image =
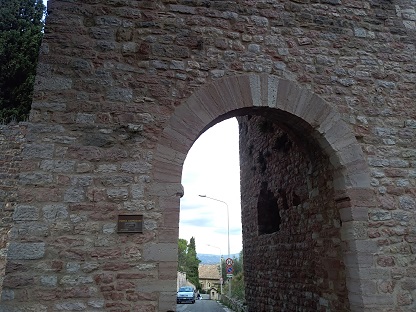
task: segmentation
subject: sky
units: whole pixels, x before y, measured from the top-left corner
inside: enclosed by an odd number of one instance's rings
[[[187,239],[188,243],[191,237],[195,238],[197,253],[206,254],[228,255],[228,218],[229,220],[230,254],[239,253],[242,249],[240,183],[238,133],[238,124],[236,118],[231,118],[215,125],[202,134],[194,144],[188,154],[183,167],[182,182],[184,189],[184,195],[181,199],[180,212],[179,238]],[[228,205],[229,219],[227,215],[227,206],[221,202],[198,196],[203,195],[223,201]],[[43,0],[45,6],[47,6],[47,0]]]
[[[187,156],[183,167],[182,182],[184,189],[184,195],[181,199],[180,214],[179,237],[189,241],[191,237],[195,237],[196,251],[201,254],[217,254],[228,255],[228,229],[227,206],[228,204],[229,219],[230,254],[239,253],[242,249],[240,188],[240,179],[238,135],[238,123],[234,117],[217,124],[209,129],[199,137],[190,150]],[[214,198],[227,204],[220,202],[206,197]],[[198,195],[206,195],[205,199]]]

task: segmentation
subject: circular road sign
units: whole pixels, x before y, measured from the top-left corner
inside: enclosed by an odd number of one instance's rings
[[[227,258],[226,261],[225,261],[228,266],[232,266],[233,264],[233,260],[231,258]]]

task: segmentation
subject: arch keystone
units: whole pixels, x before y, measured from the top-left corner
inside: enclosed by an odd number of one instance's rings
[[[279,84],[279,80],[278,77],[274,76],[268,76],[267,85],[267,106],[271,108],[275,108],[277,104],[277,97]]]
[[[261,86],[260,77],[257,75],[249,75],[250,87],[252,98],[251,96],[252,104],[253,106],[258,107],[262,106],[261,93]]]

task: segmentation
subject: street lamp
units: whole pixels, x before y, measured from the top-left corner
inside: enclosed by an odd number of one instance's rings
[[[229,226],[229,211],[228,204],[224,201],[214,198],[204,195],[198,195],[201,197],[210,199],[216,201],[220,202],[226,205],[227,211],[227,227],[228,249],[228,258],[230,258],[230,243]],[[228,295],[231,299],[231,282],[230,280],[228,281],[229,287],[228,291]]]
[[[215,248],[220,250],[220,286],[221,296],[223,293],[223,288],[222,281],[223,283],[222,272],[222,252],[220,248],[216,246],[210,245],[208,243],[208,246]]]

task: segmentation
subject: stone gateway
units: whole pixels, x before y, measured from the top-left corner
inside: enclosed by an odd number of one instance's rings
[[[31,114],[28,122],[0,126],[0,171],[1,245],[0,262],[1,312],[102,311],[166,312],[176,310],[177,249],[182,166],[190,147],[204,131],[216,123],[234,116],[239,120],[244,268],[248,311],[360,311],[395,312],[416,311],[416,2],[412,0],[238,0],[220,1],[198,0],[80,0],[66,1],[50,0],[44,37],[40,55]],[[117,230],[119,215],[142,216],[142,233],[122,233]]]

